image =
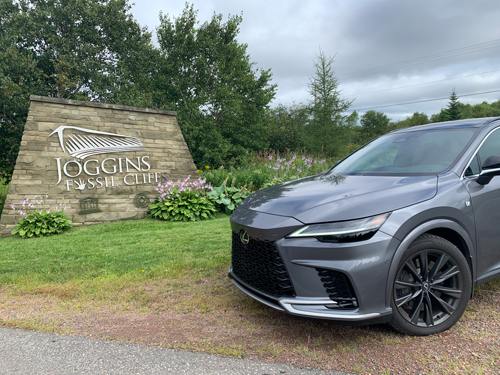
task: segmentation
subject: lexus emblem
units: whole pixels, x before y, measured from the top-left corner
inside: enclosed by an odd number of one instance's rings
[[[247,232],[243,230],[241,230],[240,233],[240,239],[243,244],[245,244],[245,245],[249,243],[249,240],[250,238]]]

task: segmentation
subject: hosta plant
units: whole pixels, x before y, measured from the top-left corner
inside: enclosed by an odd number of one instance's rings
[[[16,234],[23,238],[40,237],[61,233],[66,230],[72,227],[72,223],[63,211],[66,207],[60,204],[53,210],[46,208],[46,199],[48,195],[44,197],[23,198],[20,202],[20,206],[11,205],[12,210],[17,211],[21,217],[15,229],[11,231],[11,234]]]
[[[148,213],[150,217],[163,220],[176,221],[196,221],[206,219],[210,217],[217,211],[213,203],[206,196],[211,187],[210,185],[205,183],[205,179],[197,178],[199,179],[190,182],[190,175],[186,179],[177,181],[177,184],[170,180],[163,184],[159,184],[155,189],[159,194],[154,202],[150,205]]]
[[[17,234],[23,238],[40,237],[61,233],[71,227],[72,223],[63,211],[52,211],[48,212],[44,210],[37,211],[27,214],[27,216],[20,219],[16,229],[11,231],[12,234]]]
[[[208,194],[208,198],[213,201],[216,205],[219,211],[228,213],[228,214],[232,213],[235,209],[250,193],[250,192],[243,187],[239,189],[234,187],[228,187],[224,184],[220,186],[212,188],[212,190]]]

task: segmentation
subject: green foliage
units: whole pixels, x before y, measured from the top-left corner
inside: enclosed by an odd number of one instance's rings
[[[428,116],[424,113],[415,112],[411,117],[406,117],[406,119],[391,123],[390,126],[390,130],[392,130],[409,127],[414,126],[422,125],[430,123]]]
[[[220,186],[212,188],[212,190],[206,195],[210,200],[215,203],[217,207],[220,212],[224,212],[228,214],[232,213],[237,206],[251,193],[246,189],[244,187],[238,188],[232,186],[228,187],[224,184]]]
[[[175,188],[171,190],[176,198],[160,200],[158,197],[150,207],[148,213],[150,217],[162,220],[173,221],[197,221],[207,219],[209,218],[217,211],[212,202],[204,196],[195,191],[180,191]]]
[[[456,98],[452,101],[451,95],[450,97],[450,101],[446,109],[442,109],[439,113],[432,115],[430,121],[433,122],[439,122],[451,120],[451,116],[457,111],[459,111],[460,119],[476,118],[491,117],[496,117],[500,116],[500,101],[493,102],[490,104],[486,102],[479,103],[475,105],[465,104],[459,102],[455,94]]]
[[[461,109],[462,111],[463,104],[458,101],[458,97],[455,91],[455,89],[454,88],[451,94],[447,109],[445,110],[446,116],[446,121],[449,121],[458,120],[462,118],[461,113]]]
[[[140,94],[136,88],[139,83],[144,84],[155,60],[149,34],[134,21],[129,12],[130,8],[126,0],[33,0],[0,0],[0,150],[0,176],[10,177],[14,167],[24,126],[28,111],[30,94],[83,100],[94,100],[114,103],[142,105],[151,104],[148,94]],[[143,88],[141,92],[148,92]]]
[[[210,217],[217,211],[211,201],[206,197],[207,191],[211,189],[210,185],[205,183],[205,179],[199,178],[195,180],[191,180],[189,175],[183,180],[178,180],[176,184],[171,180],[159,185],[155,189],[159,194],[156,200],[150,207],[148,213],[150,217],[156,218],[161,220],[176,221],[196,221],[206,219]]]
[[[272,186],[289,181],[300,178],[299,176],[295,175],[289,175],[291,176],[286,176],[278,177],[267,182],[263,185],[263,188],[266,188]]]
[[[202,174],[212,186],[220,186],[229,181],[232,186],[239,188],[244,187],[248,187],[249,190],[254,191],[261,189],[266,182],[268,181],[269,177],[268,173],[262,168],[254,168],[250,165],[242,166],[236,168],[233,167],[229,168],[220,168],[203,172]]]
[[[338,81],[334,73],[333,66],[334,59],[325,55],[321,50],[314,62],[315,74],[310,79],[309,92],[313,98],[309,106],[310,120],[305,129],[306,135],[306,147],[309,153],[326,155],[330,157],[337,157],[344,152],[342,149],[347,142],[350,133],[348,128],[346,128],[347,118],[345,113],[351,105],[352,101],[341,98],[338,86]]]
[[[57,234],[59,234],[72,227],[72,223],[63,211],[54,211],[48,212],[43,210],[41,211],[36,211],[29,214],[25,217],[20,219],[19,223],[17,224],[17,228],[11,231],[12,234],[17,234],[23,238],[42,237]]]
[[[271,74],[269,70],[255,70],[246,50],[247,46],[236,41],[242,16],[230,16],[225,23],[221,14],[214,14],[211,20],[198,26],[197,14],[192,5],[187,5],[180,17],[171,19],[168,15],[160,15],[160,25],[157,29],[161,58],[154,81],[153,100],[156,107],[178,110],[178,121],[196,165],[217,167],[227,164],[233,158],[241,155],[248,149],[257,151],[267,147],[269,132],[266,120],[267,107],[274,96],[276,86],[271,84]]]
[[[202,172],[202,176],[213,186],[225,185],[228,181],[233,186],[239,189],[243,187],[251,191],[255,191],[267,186],[277,183],[276,180],[282,182],[319,173],[329,168],[333,163],[320,158],[289,151],[281,154],[273,151],[268,151],[260,153],[250,153],[245,155],[240,162],[240,168],[221,168]]]
[[[361,118],[361,128],[359,129],[360,139],[360,143],[363,144],[386,133],[389,129],[390,120],[388,116],[381,112],[373,110],[368,110]]]
[[[2,213],[6,198],[7,197],[8,189],[9,184],[7,182],[5,178],[0,178],[0,218]]]
[[[297,151],[304,149],[305,145],[305,138],[304,127],[308,121],[308,108],[304,105],[293,105],[288,107],[280,104],[275,108],[270,110],[268,119],[270,132],[269,139],[269,149],[282,153],[288,150]]]

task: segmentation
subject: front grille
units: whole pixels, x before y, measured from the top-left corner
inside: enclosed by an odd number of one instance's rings
[[[316,268],[319,276],[331,300],[337,302],[334,308],[354,309],[358,307],[358,302],[350,281],[342,272],[331,270]]]
[[[252,238],[251,237],[247,245],[242,243],[239,235],[233,232],[232,235],[232,263],[233,273],[242,281],[257,290],[277,298],[287,296],[295,296],[295,291],[286,267],[274,242],[263,241]]]

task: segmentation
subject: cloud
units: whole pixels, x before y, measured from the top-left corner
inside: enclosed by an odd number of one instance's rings
[[[500,60],[500,30],[495,26],[500,18],[500,6],[496,0],[440,0],[403,1],[361,0],[355,2],[344,0],[325,0],[301,1],[295,0],[267,1],[261,0],[237,2],[226,0],[214,0],[195,3],[201,22],[208,21],[214,13],[229,14],[244,14],[238,40],[248,45],[248,52],[258,68],[272,70],[274,82],[279,85],[275,103],[289,104],[308,101],[307,85],[313,72],[312,60],[321,48],[327,55],[335,56],[334,67],[344,95],[357,97],[351,108],[364,108],[418,101],[449,96],[454,87],[459,95],[493,90],[500,86],[499,72],[474,76],[470,75],[498,69]],[[181,15],[185,0],[160,1],[156,0],[141,0],[140,4],[132,6],[132,13],[139,22],[153,31],[158,24],[158,14],[160,10],[172,16]],[[394,119],[400,119],[414,112],[436,113],[448,103],[444,100],[378,108]],[[490,102],[500,97],[496,92],[459,99],[465,103],[473,104],[486,100]],[[468,76],[461,79],[452,77]]]

